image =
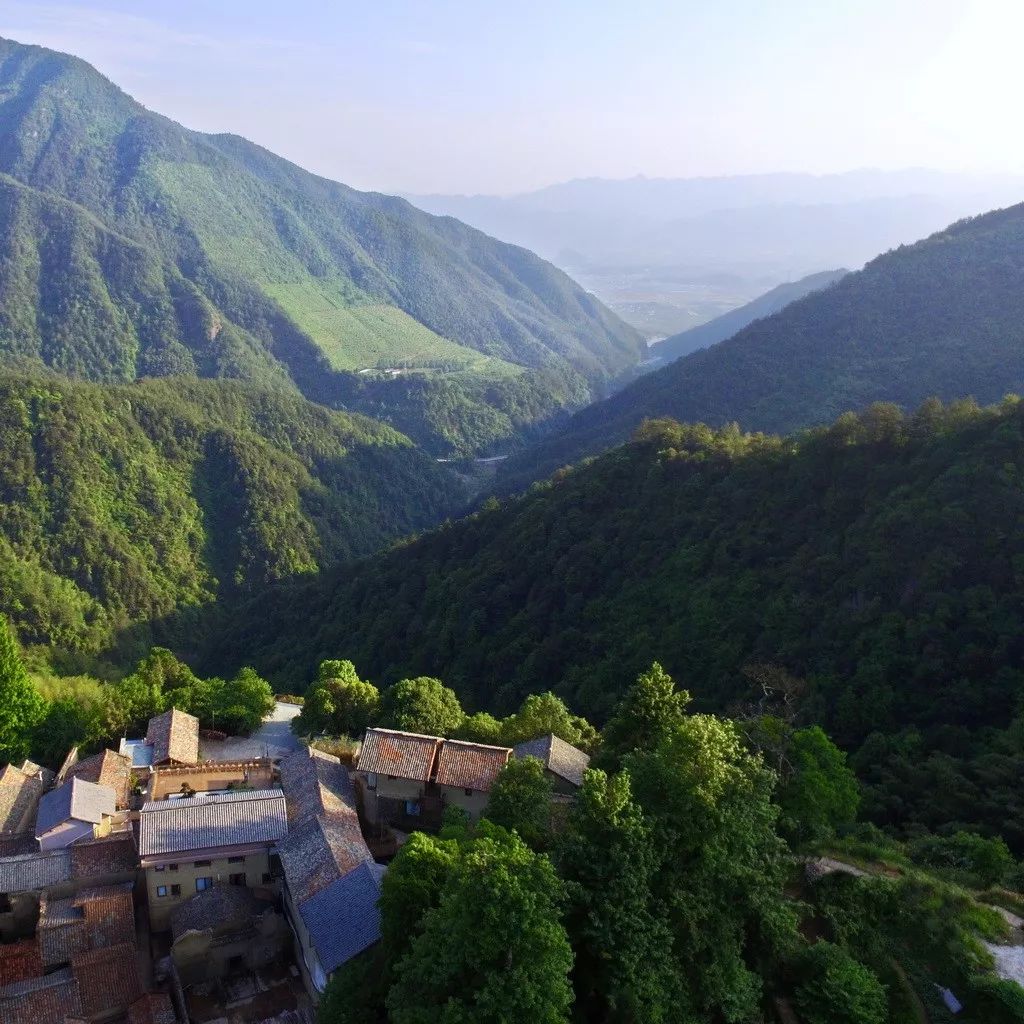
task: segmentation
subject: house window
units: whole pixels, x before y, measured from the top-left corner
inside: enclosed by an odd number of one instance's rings
[[[201,892],[213,887],[213,877],[198,877],[195,881],[195,886],[196,892]]]
[[[159,872],[163,872],[165,870],[165,866],[163,865],[159,865],[155,866],[155,871]]]
[[[167,896],[168,892],[168,887],[163,885],[157,887],[156,893],[158,897],[162,898]]]
[[[262,878],[262,884],[269,884],[273,882],[273,877],[271,873],[263,873]]]
[[[178,871],[179,867],[177,863],[173,863],[168,865],[168,870],[173,871]]]
[[[198,860],[193,863],[197,867],[202,867],[211,866],[212,861],[208,860]]]
[[[171,894],[173,897],[177,897],[181,895],[181,888],[180,884],[172,884],[170,888],[171,888]]]
[[[0,894],[0,913],[10,913],[12,909],[11,903],[8,894]]]
[[[376,790],[378,778],[377,773],[367,773],[366,777],[367,787],[371,790]]]
[[[464,791],[465,796],[470,797],[473,795],[473,790],[470,788],[465,788]]]
[[[420,805],[418,801],[414,800],[407,800],[405,803],[405,811],[407,816],[418,816],[420,813]]]
[[[244,863],[245,858],[241,856],[228,857],[228,863],[234,864],[235,863]]]
[[[246,883],[246,876],[244,872],[240,873],[233,873],[229,875],[229,881],[231,885],[240,886],[244,886]]]

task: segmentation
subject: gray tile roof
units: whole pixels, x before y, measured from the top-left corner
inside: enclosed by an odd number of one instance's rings
[[[114,790],[118,808],[125,808],[129,805],[131,770],[131,759],[125,755],[107,749],[71,766],[65,773],[66,780],[75,777],[102,786],[108,786]]]
[[[0,773],[0,834],[12,835],[22,832],[31,831],[34,813],[46,784],[39,774],[34,774],[12,764],[7,764]]]
[[[304,822],[318,815],[339,812],[355,811],[355,800],[353,787],[347,770],[337,758],[312,748],[304,748],[286,757],[280,764],[281,784],[287,798],[289,822],[294,825]]]
[[[35,835],[39,838],[66,821],[77,820],[94,824],[100,823],[105,815],[114,815],[116,808],[116,793],[110,786],[102,786],[74,777],[63,785],[44,795],[40,802],[37,817]]]
[[[153,765],[159,765],[169,761],[176,763],[191,765],[198,763],[199,757],[199,722],[197,718],[174,707],[166,712],[149,720],[146,741],[153,746]]]
[[[380,912],[378,908],[379,889],[377,873],[371,864],[362,864],[306,900],[299,909],[323,968],[328,974],[380,939]]]
[[[263,913],[271,904],[256,897],[251,890],[244,886],[228,884],[217,884],[181,904],[172,911],[170,917],[172,936],[176,940],[187,932],[221,928],[240,928],[252,923],[253,919]]]
[[[436,751],[442,740],[437,737],[392,730],[371,728],[366,730],[357,767],[359,771],[386,775],[428,782],[432,776]]]
[[[0,1024],[64,1024],[66,1018],[82,1015],[82,1008],[78,983],[71,970],[66,968],[41,977],[13,983],[0,989]]]
[[[70,853],[66,849],[43,853],[36,853],[0,858],[0,893],[7,894],[40,890],[50,886],[59,884],[70,879],[72,872],[72,862]]]
[[[150,802],[145,805],[140,813],[139,852],[142,857],[228,846],[275,843],[283,839],[288,832],[287,815],[284,792],[276,790],[242,791],[222,795]]]
[[[513,749],[514,756],[519,759],[531,756],[540,759],[548,770],[577,787],[581,786],[583,773],[589,765],[590,759],[588,755],[553,734],[519,744]]]

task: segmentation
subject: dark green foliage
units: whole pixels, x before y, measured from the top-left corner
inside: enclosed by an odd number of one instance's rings
[[[812,726],[794,731],[787,744],[786,758],[787,766],[778,794],[778,801],[782,809],[782,825],[786,834],[802,840],[819,838],[855,820],[860,800],[858,783],[855,774],[847,765],[845,753],[839,750],[820,727]]]
[[[591,751],[597,744],[597,731],[583,718],[571,713],[563,700],[550,691],[542,693],[527,695],[518,710],[500,723],[499,737],[502,744],[514,746],[525,741],[552,734],[585,751]]]
[[[1002,833],[1014,850],[1024,850],[1024,728],[1013,724],[1024,699],[1018,629],[1024,617],[1024,407],[1010,399],[996,408],[928,403],[910,418],[885,405],[843,417],[834,426],[788,440],[665,423],[649,425],[633,442],[518,499],[498,504],[353,571],[326,574],[313,584],[268,592],[232,621],[229,635],[218,637],[218,654],[228,666],[249,661],[283,683],[310,677],[318,660],[342,649],[375,679],[386,683],[428,668],[454,687],[467,706],[507,713],[528,695],[551,687],[575,710],[599,721],[613,712],[627,682],[656,660],[675,677],[689,681],[698,709],[738,709],[743,717],[763,711],[764,686],[744,670],[772,664],[807,683],[794,702],[800,724],[818,722],[850,756],[865,789],[862,813],[889,826],[919,822],[934,832],[953,824],[989,835]]]
[[[580,406],[641,357],[641,337],[562,273],[525,250],[498,242],[450,218],[434,218],[395,198],[353,190],[303,171],[239,137],[195,133],[146,110],[83,62],[44,49],[0,42],[0,354],[95,380],[126,382],[143,375],[199,374],[280,383],[333,406],[369,413],[397,424],[438,453],[473,451],[529,436],[565,409]],[[377,367],[404,372],[359,374]]]
[[[322,734],[359,736],[370,725],[376,721],[380,706],[380,693],[371,683],[360,680],[352,663],[344,660],[326,660],[319,666],[316,678],[306,695],[301,712],[292,722],[292,730],[299,735],[310,736]]]
[[[489,795],[486,814],[488,820],[518,834],[532,850],[544,850],[550,845],[551,831],[551,803],[553,788],[551,780],[547,777],[543,763],[534,756],[512,760],[502,769],[494,783]]]
[[[671,935],[654,893],[659,862],[651,831],[632,795],[629,776],[624,772],[610,778],[602,771],[586,771],[584,782],[556,850],[556,865],[567,886],[568,905],[566,924],[576,957],[572,977],[575,995],[574,1014],[577,1021],[642,1022],[676,1021],[677,983],[671,952]]]
[[[786,306],[781,312],[754,322],[730,338],[643,377],[620,392],[577,413],[556,435],[501,466],[501,489],[512,492],[564,466],[626,440],[645,418],[667,417],[719,426],[737,421],[745,430],[788,431],[830,421],[845,411],[876,401],[894,402],[909,410],[931,396],[950,400],[969,395],[981,402],[995,402],[1006,393],[1024,391],[1024,204],[962,221],[920,242],[884,254],[832,286]]]
[[[636,750],[624,759],[639,803],[650,826],[652,849],[658,861],[652,888],[654,902],[663,909],[673,948],[680,989],[680,1016],[741,1022],[755,1017],[762,995],[762,976],[751,965],[776,959],[796,942],[795,915],[784,899],[782,889],[787,869],[786,847],[775,832],[777,810],[770,800],[774,778],[759,758],[748,753],[737,728],[729,721],[705,715],[686,716],[655,750]]]
[[[886,993],[877,976],[839,947],[827,942],[818,942],[807,951],[805,968],[810,976],[797,988],[796,1003],[806,1024],[886,1024],[888,1019]]]
[[[135,623],[155,624],[184,608],[230,599],[259,584],[314,571],[323,564],[367,554],[395,538],[437,521],[461,501],[461,488],[451,476],[390,429],[360,418],[329,411],[297,397],[227,381],[153,381],[107,388],[46,377],[0,376],[0,610],[8,614],[25,642],[90,651],[110,644]],[[193,633],[184,622],[181,632],[188,645]]]
[[[559,914],[564,892],[548,858],[532,853],[517,837],[497,828],[485,828],[464,851],[442,889],[438,905],[427,911],[406,955],[394,966],[396,980],[387,997],[389,1019],[395,1024],[558,1024],[567,1021],[572,995],[568,977],[573,957]]]
[[[641,673],[615,709],[602,731],[600,753],[597,764],[611,770],[617,769],[626,755],[634,751],[655,749],[672,734],[675,729],[684,719],[691,696],[685,691],[677,691],[674,682],[656,661],[647,671]]]
[[[5,619],[0,615],[0,763],[20,762],[30,754],[32,737],[46,714],[45,703],[27,674],[13,635]]]
[[[465,716],[456,694],[439,680],[431,677],[417,677],[402,680],[386,690],[381,700],[379,718],[376,724],[405,731],[433,735],[454,736],[463,724]]]
[[[1005,842],[1000,837],[986,838],[975,833],[959,831],[950,836],[929,836],[918,838],[910,843],[908,851],[911,859],[918,863],[934,868],[947,869],[983,888],[1005,884],[1016,867],[1014,859]]]

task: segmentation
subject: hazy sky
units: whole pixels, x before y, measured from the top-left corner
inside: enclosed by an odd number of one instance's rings
[[[1024,92],[1024,3],[1019,0],[519,0],[501,3],[490,0],[362,0],[358,3],[299,0],[112,0],[76,3],[0,0],[0,35],[70,51],[87,59],[146,105],[197,129],[239,133],[309,168],[361,188],[413,192],[514,192],[573,177],[684,176],[781,170],[836,171],[868,166],[890,168],[918,165],[952,169],[1024,171],[1024,135],[1019,130],[1019,101]]]

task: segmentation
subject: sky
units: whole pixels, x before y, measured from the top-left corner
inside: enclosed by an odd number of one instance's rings
[[[89,61],[143,104],[197,130],[238,133],[314,171],[359,188],[402,193],[515,193],[578,177],[680,177],[784,171],[827,173],[865,167],[1024,172],[1024,136],[1018,129],[1024,70],[1018,47],[1024,35],[1024,3],[1018,0],[520,0],[359,0],[117,0],[53,3],[42,0],[0,0],[0,35],[74,53]]]

